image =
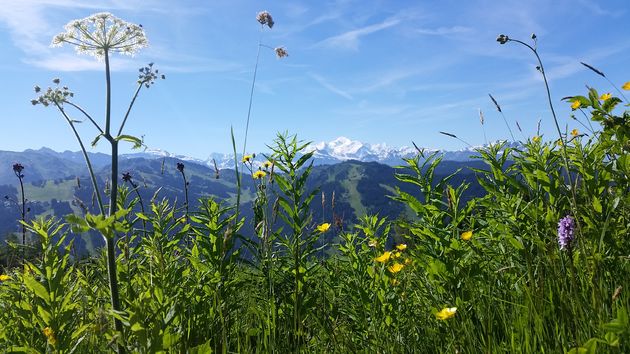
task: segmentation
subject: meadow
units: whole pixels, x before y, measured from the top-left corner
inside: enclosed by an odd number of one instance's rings
[[[486,168],[474,170],[485,196],[462,200],[468,184],[452,185],[452,176],[436,180],[434,173],[442,158],[419,149],[416,157],[402,161],[395,178],[418,189],[417,196],[395,189],[390,196],[410,211],[395,220],[367,214],[349,230],[339,228],[334,215],[335,197],[305,187],[312,169],[312,152],[305,151],[309,144],[288,133],[279,133],[272,143],[270,156],[247,155],[244,140],[242,158],[234,158],[236,180],[252,179],[256,187],[252,219],[242,217],[240,186],[228,203],[204,198],[197,210],[159,197],[143,201],[131,176],[118,170],[118,143],[129,142],[141,147],[143,141],[122,131],[140,92],[165,77],[152,63],[140,69],[137,90],[117,130],[110,114],[109,56],[115,53],[131,53],[147,45],[142,28],[104,13],[73,22],[52,43],[70,45],[103,61],[107,80],[107,111],[100,123],[74,101],[72,92],[57,79],[47,91],[36,86],[33,104],[57,109],[85,154],[99,212],[30,220],[22,213],[23,232],[12,246],[18,264],[0,271],[0,351],[11,353],[90,353],[101,352],[248,353],[329,352],[426,353],[630,353],[630,298],[627,294],[630,274],[630,111],[623,90],[630,90],[630,83],[605,89],[588,88],[584,94],[562,99],[573,108],[575,127],[560,128],[541,58],[535,46],[535,35],[527,43],[501,34],[498,45],[525,45],[534,55],[549,98],[548,102],[558,134],[553,137],[534,136],[523,138],[518,148],[500,142],[478,149]],[[99,132],[92,143],[102,142],[111,147],[111,178],[108,186],[97,185],[84,143],[67,111],[75,109]],[[107,246],[96,255],[80,259],[72,256],[72,235],[93,230],[103,236]],[[257,19],[261,26],[273,27],[272,15],[262,11]],[[184,164],[176,165],[187,196],[189,185]],[[20,183],[27,170],[17,162],[12,168]],[[601,70],[585,64],[595,77],[608,79]],[[326,233],[334,233],[333,242],[321,244],[318,240]],[[313,220],[312,208],[322,208],[323,220]],[[241,148],[232,134],[234,157]],[[288,55],[282,47],[274,49],[279,57]],[[28,190],[21,189],[22,207]],[[444,131],[445,138],[458,138]],[[247,224],[254,233],[244,233]]]

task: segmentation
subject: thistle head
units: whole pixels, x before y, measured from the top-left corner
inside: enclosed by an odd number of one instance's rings
[[[126,172],[122,174],[122,180],[125,182],[131,182],[132,180],[132,174],[131,176],[130,172]]]
[[[185,167],[183,163],[178,162],[176,168],[177,166],[177,170],[182,173],[184,172],[184,169]]]
[[[73,45],[78,53],[92,55],[101,61],[104,57],[106,52],[116,52],[128,55],[133,55],[140,49],[148,46],[148,42],[142,26],[126,22],[116,17],[109,13],[96,13],[81,20],[74,20],[65,25],[65,32],[56,35],[53,39],[51,45],[54,46],[60,46],[66,43]]]
[[[510,40],[508,36],[503,34],[500,34],[497,38],[496,40],[501,44],[505,44],[506,43]]]
[[[22,178],[25,176],[21,173],[24,169],[24,167],[22,164],[18,163],[14,163],[12,167],[12,168],[14,172],[18,178]]]
[[[288,53],[284,47],[278,47],[274,49],[275,52],[277,57],[280,59],[286,57],[288,57]]]
[[[274,23],[273,19],[269,12],[265,11],[262,11],[257,14],[256,18],[258,22],[262,25],[267,25],[270,29],[273,27]]]

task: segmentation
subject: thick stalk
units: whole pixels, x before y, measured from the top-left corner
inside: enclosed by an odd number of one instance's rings
[[[134,95],[129,105],[123,120],[117,134],[119,136],[121,135],[129,115],[132,108],[138,96],[143,84],[139,83]]]
[[[118,180],[118,142],[110,135],[111,117],[111,80],[109,56],[106,48],[104,57],[105,61],[106,89],[106,117],[105,136],[111,145],[111,182],[110,199],[109,216],[115,215],[117,208]],[[108,272],[112,309],[115,311],[121,311],[117,278],[116,256],[115,251],[116,234],[114,233],[106,238],[107,248]],[[115,329],[122,336],[124,341],[124,335],[122,322],[115,317]],[[124,353],[124,348],[118,344],[117,349],[117,353]]]
[[[21,216],[22,226],[21,224],[22,232],[22,239],[23,257],[23,261],[25,261],[25,256],[26,234],[26,228],[25,224],[26,220],[25,215],[26,217],[25,196],[23,182],[23,180],[21,172],[16,173],[20,183],[21,195]]]

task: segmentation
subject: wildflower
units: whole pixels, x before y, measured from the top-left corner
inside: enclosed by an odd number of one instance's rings
[[[378,241],[374,239],[372,239],[368,242],[368,246],[371,247],[377,247],[378,245]]]
[[[319,225],[316,227],[319,232],[323,233],[327,231],[330,228],[331,224],[329,223],[324,223],[320,225]]]
[[[12,168],[14,172],[19,178],[23,178],[24,176],[25,175],[21,174],[22,170],[23,172],[24,166],[19,163],[15,163]]]
[[[53,346],[56,346],[57,342],[54,331],[49,327],[47,327],[43,329],[43,333],[47,339],[48,343]]]
[[[0,282],[4,282],[12,279],[11,278],[9,275],[4,274],[0,274]]]
[[[399,244],[395,247],[400,251],[402,251],[406,249],[407,247],[407,245],[405,244]]]
[[[404,260],[404,264],[407,265],[413,264],[411,263],[413,262],[412,259],[408,258],[407,258]]]
[[[571,107],[574,111],[575,110],[581,107],[581,102],[579,100],[575,100],[572,104]]]
[[[504,44],[508,42],[509,38],[507,35],[502,34],[498,36],[496,40],[501,44]]]
[[[177,170],[182,173],[184,172],[185,165],[183,163],[179,163],[179,161],[176,166]]]
[[[258,13],[256,18],[258,22],[262,25],[267,25],[270,29],[273,27],[274,23],[273,19],[269,12],[265,11],[263,11]]]
[[[602,94],[600,98],[601,100],[605,101],[611,98],[613,96],[609,93],[604,93],[606,94]]]
[[[627,82],[622,85],[622,89],[625,90],[630,90],[630,81]]]
[[[244,157],[243,155],[242,161],[243,163],[250,162],[252,159],[252,155],[245,155]]]
[[[274,50],[276,54],[279,59],[286,57],[288,57],[288,53],[284,47],[278,47],[274,49]]]
[[[81,54],[88,54],[93,56],[100,60],[104,58],[106,52],[117,52],[122,54],[131,55],[135,54],[138,50],[148,46],[148,42],[144,32],[141,26],[123,21],[109,13],[97,13],[80,20],[74,20],[68,23],[65,27],[66,32],[61,33],[55,36],[52,41],[52,46],[60,46],[64,43],[74,45],[77,52]]]
[[[125,182],[130,182],[132,180],[132,176],[131,176],[130,172],[126,172],[122,174],[122,180]]]
[[[400,254],[402,253],[398,251],[394,253],[393,256],[394,259],[400,258],[402,254]]]
[[[538,143],[541,141],[541,137],[537,135],[536,137],[535,135],[532,139],[533,142]]]
[[[445,320],[453,317],[454,316],[455,316],[457,309],[456,307],[451,307],[453,308],[444,308],[440,311],[436,313],[436,315],[437,319],[441,320]]]
[[[380,256],[374,259],[374,260],[378,262],[383,263],[387,262],[391,257],[392,252],[388,251],[386,251]]]
[[[558,226],[558,241],[561,250],[564,249],[569,248],[571,243],[574,238],[574,231],[576,226],[575,219],[569,215],[567,215],[559,221]]]
[[[263,162],[262,167],[263,165],[263,168],[267,169],[271,167],[272,166],[272,162],[271,162],[267,160],[268,161]]]
[[[579,134],[579,133],[578,129],[575,128],[571,131],[571,135],[574,137],[578,136]]]
[[[389,271],[394,274],[400,272],[404,267],[404,265],[397,262],[395,263],[389,267],[388,268]]]
[[[461,239],[465,241],[467,241],[471,239],[473,234],[473,231],[471,230],[467,231],[466,231],[461,234]]]
[[[257,171],[253,173],[253,178],[256,179],[260,179],[266,176],[266,172],[265,172],[261,170],[257,170]]]

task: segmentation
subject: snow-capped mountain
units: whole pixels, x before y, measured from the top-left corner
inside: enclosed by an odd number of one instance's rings
[[[401,165],[403,158],[411,158],[418,153],[415,147],[404,146],[398,147],[393,147],[383,143],[377,144],[364,143],[344,137],[339,137],[331,141],[314,143],[309,146],[306,151],[313,152],[315,165],[333,164],[349,160],[356,160],[364,162],[376,162],[392,166]],[[204,159],[195,158],[171,153],[158,149],[148,149],[143,152],[123,155],[123,158],[143,157],[148,158],[172,158],[215,167],[215,162],[218,169],[232,168],[234,164],[234,155],[225,153],[213,153]],[[451,151],[422,148],[425,156],[435,152],[442,155],[444,161],[467,161],[479,155],[475,150],[484,146],[477,146],[459,150]],[[255,158],[254,165],[263,163],[263,158]],[[519,143],[510,143],[511,147]],[[239,154],[238,161],[242,158]],[[264,154],[256,154],[260,157]]]

